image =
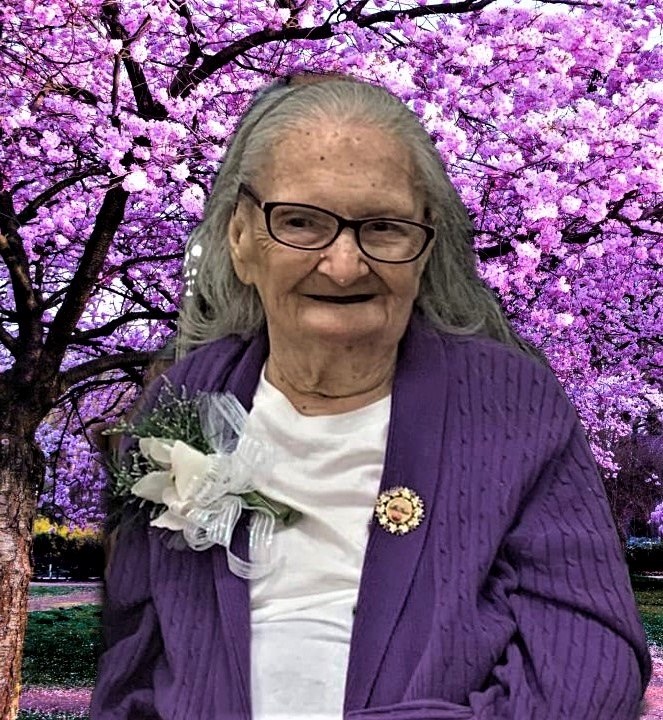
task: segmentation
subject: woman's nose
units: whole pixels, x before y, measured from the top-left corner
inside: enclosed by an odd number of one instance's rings
[[[355,281],[368,274],[370,270],[365,258],[356,241],[355,230],[346,227],[337,238],[332,245],[322,251],[320,261],[317,268],[320,273],[326,276],[340,286],[351,286]]]

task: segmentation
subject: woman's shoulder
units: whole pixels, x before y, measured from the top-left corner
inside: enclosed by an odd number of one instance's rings
[[[193,350],[182,358],[171,363],[162,369],[144,388],[131,414],[135,415],[150,410],[166,385],[176,389],[176,394],[180,395],[184,387],[187,393],[199,391],[209,391],[223,385],[223,380],[250,343],[252,339],[245,339],[235,334],[213,340]]]
[[[190,351],[186,355],[173,365],[173,370],[186,373],[201,366],[207,367],[217,364],[222,364],[236,354],[238,350],[245,348],[252,340],[236,335],[229,335],[209,341]]]
[[[566,436],[578,419],[576,410],[556,375],[546,362],[526,353],[518,347],[508,345],[491,338],[478,336],[461,336],[446,334],[442,336],[451,384],[456,385],[456,393],[462,402],[468,403],[468,407],[483,408],[486,412],[497,409],[500,416],[508,416],[512,422],[526,426],[534,422],[544,422],[552,428],[557,427],[562,436]]]
[[[511,403],[516,397],[523,399],[532,395],[531,388],[543,388],[547,396],[554,396],[563,402],[570,403],[558,379],[542,353],[534,348],[529,352],[521,347],[481,334],[456,334],[436,328],[426,319],[416,315],[413,319],[407,339],[419,352],[430,353],[439,358],[440,368],[452,385],[458,385],[470,390],[472,394],[508,396]]]
[[[174,385],[182,385],[192,389],[208,389],[207,385],[215,387],[217,379],[236,358],[244,351],[251,341],[238,335],[230,335],[210,341],[194,349],[168,367],[160,376],[161,383],[165,380]]]
[[[510,345],[490,337],[479,335],[458,335],[447,333],[440,333],[441,340],[451,362],[455,362],[461,367],[474,370],[480,369],[479,377],[492,377],[496,371],[514,380],[520,376],[524,379],[531,377],[536,378],[537,382],[545,381],[550,383],[559,384],[554,372],[543,357],[539,358],[514,345]]]

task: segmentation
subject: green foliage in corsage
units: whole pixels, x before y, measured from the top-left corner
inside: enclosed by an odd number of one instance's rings
[[[126,511],[128,505],[140,509],[148,502],[150,518],[154,518],[174,509],[161,500],[162,490],[171,485],[181,492],[178,500],[198,500],[195,487],[199,478],[193,470],[183,477],[178,475],[176,484],[172,466],[176,452],[186,460],[178,465],[187,467],[202,466],[209,458],[228,457],[238,440],[237,416],[245,412],[233,396],[224,396],[225,401],[215,406],[215,433],[218,425],[218,446],[214,447],[201,422],[201,403],[209,399],[210,393],[197,392],[188,397],[185,387],[179,396],[167,380],[162,387],[153,406],[135,419],[119,422],[114,428],[104,431],[109,435],[124,435],[139,441],[123,454],[116,453],[109,463],[111,482],[109,488],[110,508],[119,512]],[[247,509],[262,509],[284,524],[289,526],[299,518],[300,513],[252,489],[237,493]],[[186,486],[190,491],[190,495],[181,495]],[[232,436],[234,440],[229,449],[228,438]],[[214,463],[208,462],[207,466],[212,467]],[[155,485],[159,490],[155,495]]]

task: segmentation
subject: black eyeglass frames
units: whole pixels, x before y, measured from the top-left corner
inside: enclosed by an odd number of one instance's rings
[[[263,202],[247,184],[240,184],[238,196],[244,195],[263,211],[268,234],[277,242],[292,248],[313,251],[331,246],[346,227],[352,229],[358,246],[364,255],[376,261],[390,263],[405,263],[414,261],[423,254],[435,235],[434,227],[409,220],[385,217],[351,220],[314,205],[285,202]]]

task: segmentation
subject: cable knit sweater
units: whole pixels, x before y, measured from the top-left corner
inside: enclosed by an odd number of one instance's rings
[[[404,484],[419,493],[427,511],[422,525],[405,536],[390,535],[373,521],[364,561],[347,671],[344,717],[348,720],[634,720],[651,671],[648,649],[602,483],[576,413],[551,372],[515,350],[489,340],[440,335],[414,316],[400,347],[393,392],[390,427],[381,490]],[[107,577],[104,622],[107,648],[100,661],[91,710],[91,720],[248,720],[251,716],[250,679],[250,617],[248,584],[230,573],[220,546],[203,552],[169,550],[159,532],[140,519],[122,529]],[[265,335],[250,342],[225,337],[192,353],[168,372],[171,382],[191,389],[232,391],[249,410],[268,347]],[[246,557],[246,521],[235,534],[233,550]]]

